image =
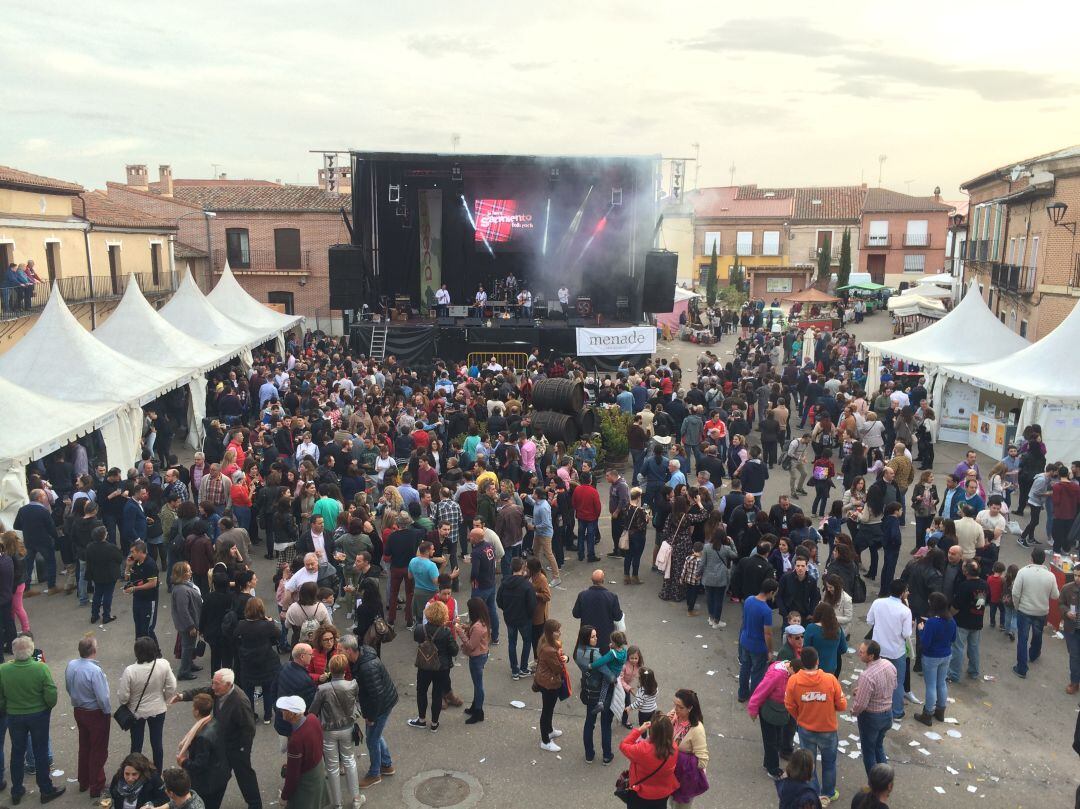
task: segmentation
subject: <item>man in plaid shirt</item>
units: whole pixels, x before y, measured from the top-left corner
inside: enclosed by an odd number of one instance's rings
[[[165,476],[165,483],[163,491],[165,501],[168,501],[172,495],[179,497],[182,502],[187,502],[191,499],[189,494],[188,487],[180,481],[179,472],[175,469],[166,469]]]
[[[881,658],[881,648],[877,641],[862,641],[858,650],[858,656],[866,667],[858,679],[853,697],[849,706],[850,713],[857,717],[863,761],[868,775],[874,765],[887,762],[884,750],[884,738],[892,723],[892,700],[897,680],[897,670],[891,662]]]
[[[450,524],[450,530],[448,547],[440,549],[440,554],[448,554],[451,572],[459,567],[457,557],[458,543],[462,528],[463,516],[460,506],[452,497],[448,489],[442,488],[440,499],[435,508],[434,521],[437,526],[444,523]],[[452,586],[454,592],[458,591],[458,579],[454,578]]]
[[[209,474],[204,476],[200,484],[199,503],[211,503],[218,514],[222,514],[228,501],[230,487],[220,469],[220,464],[211,464]]]

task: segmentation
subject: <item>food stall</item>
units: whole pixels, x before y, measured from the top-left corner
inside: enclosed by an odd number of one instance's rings
[[[841,326],[840,321],[831,314],[834,310],[834,305],[840,302],[839,298],[817,289],[812,287],[799,292],[783,296],[782,300],[790,305],[790,320],[798,325],[801,330],[811,327],[817,332],[838,330]]]
[[[888,286],[868,281],[863,281],[836,288],[837,293],[846,292],[849,298],[862,300],[866,306],[866,314],[871,314],[875,311],[884,308],[892,290]]]

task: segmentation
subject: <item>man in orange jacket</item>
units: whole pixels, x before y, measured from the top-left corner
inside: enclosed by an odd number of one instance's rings
[[[809,750],[814,757],[821,755],[821,781],[819,789],[816,769],[811,782],[821,795],[823,804],[836,801],[840,796],[835,786],[838,739],[837,712],[846,710],[847,702],[836,676],[818,669],[818,652],[813,647],[804,647],[799,655],[803,669],[789,678],[785,694],[785,706],[797,723],[800,747]]]

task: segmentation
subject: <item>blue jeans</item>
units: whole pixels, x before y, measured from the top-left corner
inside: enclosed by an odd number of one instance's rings
[[[485,694],[483,684],[483,673],[489,656],[487,652],[483,654],[469,657],[469,667],[470,675],[474,689],[472,702],[471,706],[474,710],[482,712],[485,699]]]
[[[967,650],[968,673],[973,679],[979,677],[979,645],[981,630],[973,630],[957,627],[957,634],[952,646],[951,662],[949,668],[949,677],[954,680],[960,680],[960,669],[963,661],[965,646]]]
[[[1015,634],[1017,630],[1017,612],[1015,608],[1007,605],[1004,608],[1004,617],[1002,625],[1005,632]]]
[[[644,550],[646,539],[646,531],[629,532],[629,548],[624,557],[624,575],[629,575],[638,576],[640,567],[640,561]]]
[[[906,666],[906,653],[897,658],[888,660],[893,664],[897,671],[897,682],[893,694],[893,702],[892,709],[894,718],[898,718],[902,716],[904,712],[904,698],[905,692],[904,685]]]
[[[508,579],[512,574],[512,560],[517,557],[522,556],[522,544],[504,547],[504,555],[500,563],[503,580]]]
[[[811,779],[811,784],[821,795],[832,796],[835,791],[836,775],[836,761],[838,742],[837,731],[822,733],[809,731],[799,725],[798,729],[799,746],[809,751],[814,758],[815,762],[814,774]],[[821,780],[819,785],[816,762],[817,754],[821,754]],[[866,755],[864,746],[864,756]]]
[[[88,583],[85,577],[86,565],[85,560],[76,560],[77,582],[77,595],[80,606],[88,604]]]
[[[1069,671],[1071,684],[1080,684],[1080,632],[1075,631],[1065,633],[1065,638],[1069,656]]]
[[[646,456],[646,452],[645,448],[640,450],[629,450],[632,458],[632,486],[637,479],[637,475],[640,473],[642,464]]]
[[[586,560],[586,548],[588,558],[592,559],[596,558],[596,544],[598,536],[598,521],[589,521],[579,520],[578,523],[579,528],[578,533],[578,546],[577,550],[579,562]]]
[[[115,586],[115,581],[107,583],[95,582],[94,591],[91,604],[91,617],[110,617],[112,614],[112,603]]]
[[[1017,659],[1016,670],[1026,676],[1028,669],[1028,663],[1037,660],[1041,654],[1043,634],[1047,616],[1033,616],[1017,611]],[[1028,643],[1030,633],[1030,648]]]
[[[924,710],[929,713],[939,709],[943,711],[946,707],[948,694],[947,673],[951,656],[933,658],[924,655],[922,660],[925,691]]]
[[[477,597],[483,599],[488,608],[491,619],[491,643],[497,644],[499,640],[499,630],[500,626],[496,604],[496,589],[492,587],[484,589],[473,589],[471,593],[471,597]]]
[[[373,723],[366,726],[366,735],[365,739],[369,756],[370,764],[367,776],[372,777],[380,775],[381,769],[393,767],[390,751],[384,737],[384,731],[389,719],[391,711],[389,710],[377,718]]]
[[[40,556],[45,562],[46,581],[47,587],[51,590],[56,587],[56,556],[54,547],[34,546],[27,546],[27,555],[24,560],[25,572],[25,580],[28,590],[36,565],[36,559]]]
[[[718,622],[721,620],[725,594],[728,587],[718,587],[706,586],[705,590],[707,602],[707,607],[709,616],[713,621]]]
[[[146,729],[149,728],[150,744],[154,763],[160,773],[164,758],[163,733],[166,712],[161,713],[144,719],[136,719],[135,723],[130,729],[131,741],[130,753],[142,753]]]
[[[528,624],[516,626],[507,623],[508,641],[508,651],[512,672],[527,672],[531,646],[532,626]],[[520,636],[522,648],[519,666],[517,645]]]
[[[890,711],[874,712],[864,711],[857,716],[857,721],[864,766],[868,775],[874,765],[880,763],[887,763],[887,759],[884,749],[884,738],[893,721]],[[831,795],[831,791],[825,793]]]
[[[48,750],[50,710],[21,715],[9,714],[7,719],[11,740],[11,796],[21,796],[26,793],[23,785],[24,775],[24,764],[28,742],[33,747],[36,761],[48,762]],[[39,790],[42,795],[52,792],[55,788],[51,780],[49,766],[37,767],[35,775]]]
[[[599,711],[587,710],[583,730],[583,743],[586,759],[592,761],[595,757],[595,749],[593,739],[594,731],[598,714],[600,717],[602,754],[605,759],[613,758],[612,745],[612,726],[614,715],[610,710]]]
[[[764,677],[768,661],[768,652],[754,653],[749,651],[740,643],[738,647],[739,667],[739,677],[738,696],[741,702],[747,700]]]

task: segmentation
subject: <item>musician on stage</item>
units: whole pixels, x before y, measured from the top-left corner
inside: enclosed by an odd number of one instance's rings
[[[507,300],[511,300],[513,295],[517,292],[518,281],[511,271],[507,276],[505,280]]]
[[[517,298],[519,316],[531,319],[532,315],[532,293],[527,289],[522,289]]]
[[[474,307],[476,311],[475,317],[483,317],[484,311],[488,298],[487,294],[484,288],[483,284],[479,284],[478,289],[475,296]]]
[[[436,310],[437,317],[448,317],[448,308],[451,303],[451,296],[445,283],[435,292]]]
[[[570,295],[568,287],[564,284],[558,289],[557,296],[564,318],[567,316],[570,302]]]

